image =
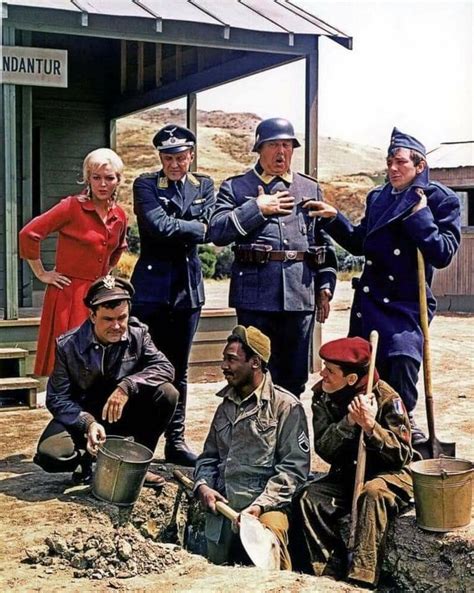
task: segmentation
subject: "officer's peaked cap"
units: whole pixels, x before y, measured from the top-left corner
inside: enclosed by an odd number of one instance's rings
[[[371,350],[371,346],[368,341],[359,337],[351,337],[334,340],[326,343],[319,349],[319,356],[324,360],[338,365],[342,365],[358,367],[365,367],[370,364]]]
[[[232,331],[232,336],[236,336],[267,364],[270,359],[271,353],[271,346],[270,339],[258,329],[253,326],[246,327],[242,325],[237,325]]]
[[[282,118],[271,118],[261,121],[256,129],[255,138],[255,142],[252,151],[257,152],[262,143],[267,141],[278,140],[284,140],[291,139],[295,148],[301,146],[295,135],[294,128],[290,121]]]
[[[172,124],[169,124],[159,130],[155,135],[153,139],[153,144],[158,151],[165,153],[178,153],[193,148],[196,143],[196,137],[192,131],[184,127]]]
[[[388,156],[392,156],[397,149],[401,148],[405,148],[416,151],[426,157],[426,149],[424,145],[418,140],[412,136],[409,135],[402,132],[394,126],[392,133],[390,143],[388,150]]]
[[[90,308],[91,307],[109,302],[121,300],[131,300],[135,292],[132,284],[123,278],[115,277],[110,274],[99,279],[92,283],[84,299],[85,305]]]

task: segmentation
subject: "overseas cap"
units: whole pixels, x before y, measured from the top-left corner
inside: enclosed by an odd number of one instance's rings
[[[119,300],[131,300],[135,291],[131,283],[122,278],[109,275],[98,279],[91,285],[84,299],[85,306],[90,307],[108,302]]]
[[[335,340],[328,342],[321,347],[319,351],[319,355],[323,360],[340,365],[351,365],[357,367],[366,367],[370,362],[371,350],[371,346],[369,342],[359,337],[349,337]]]
[[[190,149],[194,147],[196,143],[196,138],[193,132],[187,128],[173,124],[169,124],[158,131],[153,138],[153,144],[158,151],[165,153],[175,153]]]
[[[388,150],[388,155],[391,156],[395,150],[401,148],[405,148],[416,151],[420,153],[426,158],[426,149],[424,145],[419,141],[415,138],[409,135],[402,132],[395,127],[394,126],[392,133],[390,144]]]
[[[246,327],[238,324],[232,331],[232,335],[237,337],[265,362],[268,363],[271,355],[271,346],[270,339],[258,329],[253,326]]]

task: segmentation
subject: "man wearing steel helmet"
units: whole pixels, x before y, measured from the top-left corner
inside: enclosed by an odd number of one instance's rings
[[[354,225],[332,206],[318,201],[305,204],[313,216],[326,219],[325,229],[342,246],[354,255],[365,255],[365,265],[360,281],[356,282],[350,322],[349,335],[368,338],[371,330],[376,329],[380,335],[380,345],[377,357],[377,367],[382,377],[400,393],[410,416],[414,445],[426,438],[415,422],[413,414],[417,401],[417,382],[422,355],[423,339],[420,322],[417,264],[417,249],[421,250],[425,263],[429,316],[431,320],[435,312],[436,302],[430,288],[435,268],[442,268],[449,265],[460,244],[460,203],[455,193],[439,183],[430,181],[425,148],[417,139],[394,128],[387,154],[388,182],[368,193],[365,216],[358,225]]]
[[[207,176],[190,172],[196,139],[193,133],[186,128],[171,124],[160,129],[152,140],[159,153],[162,169],[156,172],[143,174],[134,181],[134,207],[140,235],[141,252],[132,276],[136,292],[133,302],[133,314],[148,325],[151,336],[157,347],[165,353],[175,368],[175,384],[180,394],[175,416],[166,432],[165,459],[169,462],[181,465],[194,466],[196,456],[187,445],[184,438],[187,391],[187,367],[192,341],[197,328],[204,299],[204,286],[197,245],[207,242],[207,226],[215,201],[213,181]]]
[[[319,222],[310,218],[308,211],[302,207],[305,199],[322,200],[319,184],[313,178],[291,171],[293,150],[300,146],[291,123],[283,118],[273,118],[262,121],[257,127],[254,149],[259,155],[257,163],[250,171],[224,181],[218,193],[216,208],[210,222],[209,239],[217,245],[235,244],[235,259],[232,270],[229,304],[236,308],[239,324],[254,325],[270,337],[272,344],[272,356],[269,365],[274,381],[299,397],[308,378],[310,344],[316,309],[318,321],[322,323],[327,319],[336,280],[336,259],[331,240],[320,228]]]
[[[53,417],[40,438],[35,462],[48,472],[76,471],[73,476],[74,481],[86,481],[90,478],[91,458],[107,434],[133,436],[137,442],[154,451],[159,437],[165,430],[175,410],[178,394],[172,383],[174,376],[173,367],[166,357],[154,345],[145,325],[129,315],[130,301],[133,295],[133,286],[124,279],[106,276],[91,284],[84,301],[89,310],[89,318],[80,326],[57,338],[55,365],[47,385],[46,404]],[[165,479],[149,472],[146,479],[152,485],[163,485]]]

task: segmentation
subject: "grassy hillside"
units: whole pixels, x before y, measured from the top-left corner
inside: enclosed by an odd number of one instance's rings
[[[328,201],[335,204],[353,219],[358,219],[362,213],[367,191],[379,182],[384,166],[384,154],[380,149],[353,144],[338,139],[321,137],[319,141],[319,177]],[[241,172],[253,165],[256,155],[251,152],[255,129],[261,119],[253,113],[228,113],[221,111],[204,111],[198,110],[198,140],[197,161],[198,171],[213,176],[217,188],[225,178]],[[145,112],[121,119],[117,125],[117,151],[124,160],[126,177],[120,195],[121,201],[133,222],[131,186],[134,178],[142,172],[159,169],[158,155],[152,144],[152,139],[157,130],[168,123],[185,124],[185,112],[181,109],[154,108]],[[294,152],[293,165],[294,170],[303,171],[304,146]]]

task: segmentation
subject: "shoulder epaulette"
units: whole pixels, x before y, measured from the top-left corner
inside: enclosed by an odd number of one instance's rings
[[[308,179],[309,179],[314,182],[319,183],[317,178],[311,176],[305,173],[297,172],[297,175],[304,177]]]
[[[157,177],[158,173],[159,172],[146,172],[139,175],[140,178],[153,178]]]
[[[209,178],[210,180],[211,176],[209,175],[198,172],[192,172],[192,176],[193,175],[197,177]]]
[[[226,181],[230,181],[230,180],[238,178],[243,176],[247,174],[249,172],[247,171],[240,173],[229,177],[224,180]]]
[[[446,195],[451,195],[455,192],[443,184],[439,182],[430,180],[430,185],[434,185],[435,186],[439,189]]]

